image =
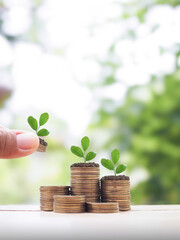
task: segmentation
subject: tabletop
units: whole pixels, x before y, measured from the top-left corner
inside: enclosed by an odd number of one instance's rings
[[[123,239],[144,239],[142,240],[151,239],[180,239],[180,205],[133,205],[131,211],[115,213],[113,214],[94,214],[90,213],[72,214],[62,214],[51,212],[43,212],[39,210],[39,206],[27,205],[2,205],[0,208],[0,239],[16,239],[20,240],[35,239],[63,239],[78,239],[76,240],[85,239]]]

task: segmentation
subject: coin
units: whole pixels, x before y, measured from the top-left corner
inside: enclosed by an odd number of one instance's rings
[[[41,186],[40,189],[40,209],[43,211],[52,211],[53,209],[53,196],[57,194],[60,195],[68,195],[69,193],[69,186]]]
[[[59,195],[55,195],[54,198],[54,202],[67,203],[81,203],[79,202],[85,203],[85,196],[80,195],[78,196],[70,196],[72,195],[65,196]]]
[[[100,175],[99,167],[88,167],[82,166],[84,167],[71,167],[71,194],[75,196],[78,195],[85,195],[86,199],[86,201],[92,201],[94,202],[99,201],[100,197],[100,192],[99,173]]]
[[[114,180],[106,179],[101,179],[101,201],[104,202],[117,202],[119,205],[119,210],[125,211],[130,210],[130,196],[131,198],[130,191],[130,181],[128,180],[118,180],[112,179]]]
[[[80,196],[82,195],[76,196],[69,196],[55,195],[54,198],[54,204],[53,206],[54,212],[59,213],[80,213],[85,212],[85,196]]]
[[[117,202],[109,203],[94,203],[88,202],[87,205],[87,211],[93,213],[117,213],[119,210],[118,204]]]

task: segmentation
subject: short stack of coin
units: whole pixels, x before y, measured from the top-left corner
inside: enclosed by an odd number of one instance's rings
[[[118,202],[119,204],[119,210],[122,211],[127,211],[131,209],[130,206],[130,181],[128,177],[123,178],[125,179],[114,180],[103,178],[101,180],[101,201],[104,202]]]
[[[99,176],[100,172],[99,168],[99,164],[94,165],[96,166],[89,167],[85,167],[89,165],[84,165],[83,167],[71,166],[71,194],[74,195],[85,195],[86,199],[86,202],[98,202],[100,199],[100,195]]]
[[[56,195],[68,195],[69,193],[69,186],[41,186],[40,189],[40,209],[43,211],[53,211],[53,196]]]
[[[94,213],[115,213],[119,212],[119,206],[117,202],[105,203],[106,202],[93,203],[89,203],[91,202],[87,203],[87,212]]]
[[[55,195],[54,198],[54,206],[53,208],[54,212],[59,213],[81,213],[85,212],[85,196],[70,196]]]

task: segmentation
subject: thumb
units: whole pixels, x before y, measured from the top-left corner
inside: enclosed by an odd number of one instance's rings
[[[28,132],[17,131],[11,130],[4,128],[1,127],[0,130],[0,158],[4,158],[6,159],[23,157],[31,154],[35,151],[37,150],[39,144],[39,140],[36,134]]]

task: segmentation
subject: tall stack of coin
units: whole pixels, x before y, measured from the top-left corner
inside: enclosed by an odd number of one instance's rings
[[[71,194],[74,195],[85,195],[86,199],[86,202],[98,202],[100,198],[99,179],[100,170],[99,169],[99,164],[93,163],[76,163],[72,165],[71,166]]]
[[[41,186],[40,189],[40,209],[43,211],[52,211],[53,209],[53,196],[56,195],[68,195],[69,193],[69,186]]]
[[[59,213],[81,213],[85,212],[85,196],[70,196],[55,195],[54,198],[54,208],[53,206],[54,212]]]
[[[122,175],[118,176],[107,176],[102,178],[101,181],[101,198],[102,202],[118,202],[119,204],[119,210],[122,211],[126,211],[130,210],[130,182],[129,177]]]
[[[98,203],[87,203],[87,211],[93,213],[115,213],[119,212],[119,206],[117,202],[105,203],[100,202]]]

